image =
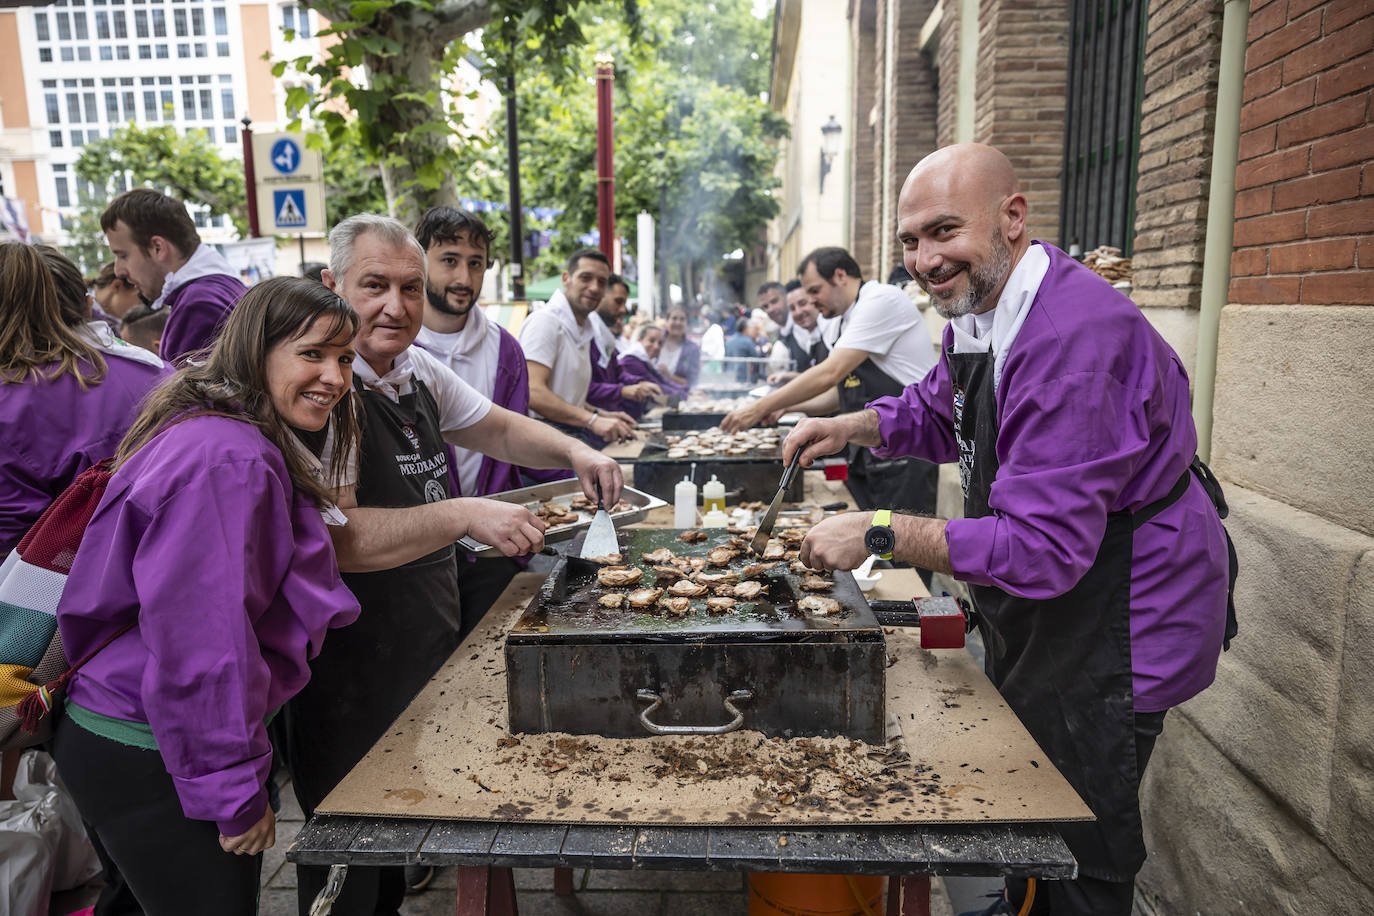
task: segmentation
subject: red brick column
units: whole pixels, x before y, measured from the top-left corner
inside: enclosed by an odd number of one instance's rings
[[[1236,220],[1229,302],[1247,304],[1374,304],[1374,283],[1368,270],[1374,263],[1374,164],[1374,124],[1370,123],[1374,83],[1374,6],[1359,1],[1316,3],[1306,0],[1258,0],[1252,3],[1237,176]]]

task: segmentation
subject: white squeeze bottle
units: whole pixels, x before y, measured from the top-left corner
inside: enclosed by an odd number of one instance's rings
[[[697,488],[694,482],[687,476],[674,487],[674,528],[692,528],[697,526]]]
[[[705,484],[702,489],[703,505],[703,513],[714,511],[725,512],[725,488],[723,483],[718,480],[716,476],[712,475],[710,481]]]

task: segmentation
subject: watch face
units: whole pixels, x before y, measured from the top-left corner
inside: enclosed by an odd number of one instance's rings
[[[880,556],[891,553],[894,545],[895,539],[891,528],[880,526],[873,526],[866,532],[865,545],[871,553]]]

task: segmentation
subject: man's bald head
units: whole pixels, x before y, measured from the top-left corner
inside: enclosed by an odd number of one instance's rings
[[[998,149],[980,144],[959,144],[937,150],[919,161],[905,180],[899,200],[898,233],[904,249],[904,264],[919,284],[930,294],[937,311],[948,318],[994,308],[1007,277],[1030,243],[1025,228],[1026,206],[1010,162]]]

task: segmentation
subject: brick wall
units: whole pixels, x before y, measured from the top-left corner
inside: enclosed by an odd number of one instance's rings
[[[1068,47],[1069,7],[1067,0],[981,0],[980,13],[974,139],[1000,148],[1011,160],[1028,201],[1028,226],[1032,237],[1057,242],[1061,188]]]
[[[937,113],[937,145],[941,147],[954,143],[956,139],[959,26],[959,0],[946,0],[942,4],[942,16],[939,29],[938,48],[938,67],[940,79]]]
[[[1236,177],[1236,221],[1229,302],[1248,304],[1374,304],[1374,284],[1368,271],[1374,264],[1374,164],[1374,126],[1371,122],[1371,90],[1374,86],[1374,8],[1366,1],[1314,3],[1309,0],[1254,0],[1249,27],[1244,101],[1241,116],[1240,159]]]
[[[1215,0],[1153,0],[1149,7],[1146,34],[1133,267],[1133,298],[1141,307],[1199,307],[1220,54],[1222,3]]]
[[[878,220],[877,192],[882,133],[880,118],[869,121],[875,105],[881,103],[879,92],[882,61],[876,39],[876,9],[883,0],[852,0],[850,7],[851,39],[855,60],[852,139],[853,185],[851,193],[850,250],[867,276],[876,262],[877,251],[874,241]]]

